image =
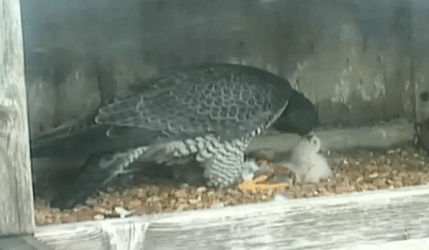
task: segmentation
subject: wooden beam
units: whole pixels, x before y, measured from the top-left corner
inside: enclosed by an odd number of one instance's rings
[[[384,246],[388,249],[399,249],[391,246],[399,246],[406,240],[418,240],[417,244],[428,245],[429,231],[429,185],[391,190],[383,190],[316,198],[284,200],[248,205],[173,213],[154,216],[148,216],[60,225],[54,225],[37,228],[35,236],[40,241],[59,249],[164,249],[364,249],[356,246],[374,247]]]
[[[394,123],[392,122],[384,125],[355,128],[334,129],[324,130],[319,129],[315,131],[316,135],[321,139],[322,145],[325,149],[344,150],[348,150],[358,148],[386,148],[392,146],[394,144],[412,141],[414,131],[413,124],[406,122],[398,122]],[[299,136],[295,134],[289,134],[276,132],[271,130],[267,134],[256,137],[246,150],[249,152],[256,151],[262,149],[267,149],[274,152],[283,152],[292,149],[297,143],[299,139]]]
[[[31,170],[29,150],[29,139],[26,96],[24,73],[24,60],[20,0],[0,0],[0,191],[0,235],[25,234],[32,233],[34,228],[34,219]]]

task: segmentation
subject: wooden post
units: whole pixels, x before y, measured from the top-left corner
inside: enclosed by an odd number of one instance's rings
[[[0,0],[0,236],[32,233],[35,227],[34,220],[34,212],[32,190],[31,165],[30,160],[28,123],[27,112],[26,94],[24,74],[24,59],[20,1],[18,0]]]

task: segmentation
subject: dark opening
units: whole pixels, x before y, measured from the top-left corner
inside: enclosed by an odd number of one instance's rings
[[[423,91],[420,95],[420,97],[421,101],[425,102],[428,101],[429,97],[429,94],[426,90],[424,93]]]

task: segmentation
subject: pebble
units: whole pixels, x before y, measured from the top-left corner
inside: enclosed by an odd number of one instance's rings
[[[94,220],[102,220],[106,217],[105,216],[101,214],[98,214],[94,216]]]
[[[152,196],[154,197],[150,197],[145,201],[148,202],[157,202],[157,201],[161,200],[161,198],[157,196]]]
[[[141,207],[142,203],[142,201],[140,200],[136,199],[131,201],[130,201],[128,205],[129,210],[130,209],[134,209],[140,207]]]
[[[378,173],[376,172],[374,173],[369,175],[369,178],[377,178],[378,177]]]
[[[108,210],[101,207],[94,207],[94,211],[95,211],[102,214],[111,214],[111,211]]]
[[[153,213],[179,211],[201,208],[220,208],[237,204],[254,203],[267,200],[282,201],[294,198],[310,197],[319,195],[328,196],[343,193],[358,192],[366,190],[389,189],[412,185],[427,184],[429,180],[429,167],[423,169],[422,165],[429,166],[424,155],[407,148],[391,150],[391,155],[368,152],[353,156],[342,156],[334,151],[330,153],[340,156],[333,157],[334,163],[334,172],[337,180],[306,187],[302,187],[298,185],[289,185],[285,193],[275,195],[268,193],[249,194],[227,189],[215,190],[204,186],[187,188],[183,186],[171,188],[153,185],[147,185],[128,191],[108,193],[98,192],[100,195],[88,198],[84,205],[76,208],[62,211],[49,208],[48,202],[36,205],[37,212],[36,219],[39,226],[54,223],[70,223],[88,219],[101,220],[112,217],[125,217],[133,214],[138,215]],[[416,171],[412,166],[420,167]],[[271,164],[273,171],[275,165]],[[47,206],[44,211],[42,206]],[[368,158],[368,154],[374,156]]]
[[[159,202],[155,202],[154,204],[154,208],[156,212],[161,212],[162,210],[162,206],[161,202],[157,201]]]
[[[189,204],[194,205],[200,202],[200,199],[190,199],[189,202]]]
[[[150,196],[154,196],[158,194],[160,190],[160,188],[155,186],[149,186],[148,188],[149,194]]]
[[[177,198],[185,198],[187,197],[187,193],[186,189],[178,189],[180,190],[176,190],[174,193],[174,196]]]
[[[121,218],[128,217],[132,215],[133,213],[134,212],[125,209],[121,207],[115,207],[115,212],[119,214]]]
[[[211,205],[211,208],[220,208],[224,207],[224,204],[220,202],[221,203],[218,203]]]
[[[283,195],[275,195],[273,198],[274,201],[284,201],[288,199]]]
[[[182,211],[187,207],[185,205],[181,204],[180,204],[176,210],[177,211]]]

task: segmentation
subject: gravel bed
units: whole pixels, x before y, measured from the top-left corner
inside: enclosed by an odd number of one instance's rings
[[[314,184],[300,185],[287,181],[282,190],[271,190],[255,192],[242,191],[238,187],[234,189],[215,189],[178,183],[167,179],[140,177],[134,179],[132,187],[128,188],[113,185],[96,192],[84,205],[80,205],[73,209],[61,211],[50,208],[47,199],[36,198],[35,204],[36,210],[36,224],[40,226],[49,224],[70,223],[81,221],[98,220],[128,216],[159,213],[176,212],[187,210],[203,209],[269,201],[276,196],[288,199],[331,195],[369,190],[392,189],[407,186],[424,185],[429,183],[429,161],[426,153],[415,149],[409,143],[384,150],[355,150],[351,152],[329,152],[327,157],[336,176],[331,180]],[[283,168],[276,163],[283,154],[256,154],[258,162],[272,168],[274,176],[270,179],[285,180],[292,175],[289,171],[277,171]]]

